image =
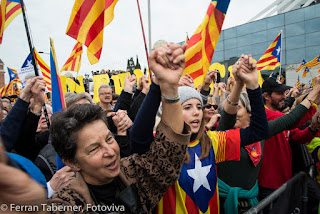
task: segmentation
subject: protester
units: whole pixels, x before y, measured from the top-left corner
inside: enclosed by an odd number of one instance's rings
[[[26,116],[28,112],[28,108],[30,103],[31,98],[35,98],[32,96],[39,96],[45,89],[45,83],[42,77],[36,77],[34,78],[28,79],[26,85],[24,89],[20,91],[20,95],[15,105],[13,106],[8,115],[2,122],[1,128],[0,130],[3,143],[7,151],[11,151],[16,145],[19,139],[20,134]],[[41,111],[42,106],[36,105],[38,106],[34,106],[34,113],[39,114]]]
[[[238,212],[239,213],[243,213],[258,203],[257,197],[258,195],[258,187],[257,180],[260,167],[262,160],[264,144],[265,140],[240,148],[241,154],[239,162],[224,162],[217,165],[219,181],[219,190],[222,206],[224,203],[224,209],[220,212],[226,214]],[[279,133],[292,127],[293,125],[298,124],[299,120],[306,114],[311,106],[310,101],[306,100],[299,105],[289,114],[268,122],[269,130],[267,139]],[[248,127],[250,123],[251,109],[250,101],[246,92],[241,92],[239,107],[237,114],[237,119],[235,127],[240,128]],[[318,94],[318,90],[315,90],[311,93]],[[318,75],[317,79],[320,79]]]
[[[111,109],[112,93],[112,88],[108,85],[103,84],[103,85],[100,86],[98,90],[99,96],[99,98],[100,102],[98,103],[100,106],[102,108],[107,111]]]
[[[256,69],[252,68],[252,59],[249,64],[249,57],[244,57],[246,58],[237,65],[238,70],[236,75],[239,74],[239,80],[229,98],[229,102],[225,105],[225,110],[231,114],[235,115],[240,92],[245,82],[251,93],[251,98],[256,100],[254,119],[253,125],[245,129],[229,130],[225,132],[203,131],[204,127],[202,108],[202,100],[200,94],[193,88],[186,86],[179,87],[179,94],[182,105],[184,121],[190,125],[192,133],[191,141],[188,148],[188,154],[182,169],[179,179],[167,192],[158,205],[158,213],[169,212],[183,212],[185,213],[194,211],[206,213],[209,210],[214,213],[218,213],[219,205],[216,171],[216,162],[231,160],[239,160],[240,143],[243,146],[255,142],[255,140],[264,138],[267,134],[266,117],[264,113],[262,97],[258,83],[258,78]],[[133,127],[130,133],[132,148],[135,152],[142,153],[148,150],[152,136],[146,133]],[[149,106],[147,116],[154,118],[156,114],[160,98],[147,102],[154,105]],[[148,129],[153,126],[146,122],[138,115],[134,123],[140,123]],[[188,200],[187,204],[182,202]],[[192,197],[192,201],[187,199]],[[163,52],[167,51],[164,48]]]
[[[267,140],[264,145],[264,157],[262,161],[258,177],[259,193],[259,199],[261,200],[269,195],[292,177],[292,155],[289,143],[289,139],[293,139],[301,143],[305,143],[310,142],[317,132],[311,128],[313,127],[309,127],[303,130],[296,129],[288,131],[283,131]],[[290,88],[290,87],[283,84],[272,77],[270,77],[264,81],[262,88],[265,105],[266,106],[265,110],[269,121],[274,120],[283,115],[283,113],[277,111],[285,105],[285,91]],[[307,97],[307,101],[311,104],[315,102],[320,89],[320,85],[317,83],[312,92]],[[304,123],[313,116],[311,115]]]
[[[144,75],[139,78],[139,82],[137,86],[136,90],[133,96],[132,95],[134,86],[135,86],[136,79],[135,75],[132,75],[132,77],[126,76],[125,81],[124,87],[116,104],[113,111],[117,111],[119,109],[127,111],[128,113],[129,118],[133,121],[134,121],[138,111],[149,90],[150,87],[148,78]]]
[[[103,111],[96,106],[86,104],[73,106],[64,112],[59,112],[53,115],[50,129],[52,134],[52,142],[56,150],[65,163],[76,172],[76,177],[67,188],[53,195],[47,204],[72,205],[82,205],[85,212],[90,211],[92,206],[105,205],[116,205],[123,206],[126,212],[136,212],[143,210],[149,213],[173,182],[178,178],[186,150],[186,146],[191,134],[182,134],[189,130],[188,126],[184,127],[181,106],[179,100],[175,102],[163,102],[162,122],[159,124],[155,140],[152,144],[150,150],[144,155],[133,155],[126,158],[120,159],[118,145],[107,128]],[[170,45],[170,53],[175,63],[175,69],[170,69],[161,65],[161,57],[155,49],[150,55],[150,67],[153,71],[158,81],[164,100],[170,100],[178,95],[178,82],[184,67],[185,59],[183,54],[186,47],[182,48],[178,45]],[[137,202],[137,207],[125,206]],[[133,191],[134,195],[128,195],[128,190]],[[140,130],[145,127],[136,127]]]
[[[1,97],[1,101],[2,109],[5,109],[3,110],[7,111],[7,113],[11,110],[12,106],[12,103],[10,98],[5,96],[3,97]]]
[[[221,115],[217,113],[217,111],[218,105],[217,105],[215,100],[211,94],[208,99],[207,104],[205,104],[203,108],[203,112],[204,126],[207,131],[212,131],[216,129],[218,125],[218,123],[217,123],[221,116]]]
[[[120,95],[118,94],[114,94],[116,93],[112,94],[112,100],[111,105],[113,109],[115,105],[117,101],[117,99],[118,99]]]

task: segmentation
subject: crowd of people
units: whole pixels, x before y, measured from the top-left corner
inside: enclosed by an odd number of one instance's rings
[[[0,157],[0,203],[8,205],[12,212],[28,211],[32,207],[34,212],[69,213],[222,213],[230,214],[243,213],[248,210],[292,178],[295,173],[306,169],[294,162],[303,162],[293,158],[295,151],[291,145],[303,145],[313,159],[315,165],[320,169],[319,155],[320,141],[320,114],[316,107],[320,104],[320,74],[314,78],[315,86],[308,88],[289,87],[272,77],[265,79],[261,87],[258,83],[258,74],[256,65],[251,55],[242,55],[232,68],[233,77],[228,77],[227,84],[217,81],[217,71],[208,71],[201,85],[195,89],[193,79],[187,74],[182,76],[185,64],[185,46],[170,43],[161,45],[150,52],[149,63],[154,76],[151,84],[145,75],[137,79],[135,75],[126,76],[122,93],[116,96],[109,85],[101,85],[98,91],[100,102],[94,103],[89,93],[69,93],[64,94],[67,108],[62,111],[53,113],[51,105],[44,100],[45,83],[42,77],[35,77],[28,80],[15,103],[5,97],[1,98],[0,118],[1,122]],[[270,213],[273,206],[268,206],[263,213]],[[319,203],[310,208],[310,212],[317,209]],[[320,182],[320,174],[316,178]]]

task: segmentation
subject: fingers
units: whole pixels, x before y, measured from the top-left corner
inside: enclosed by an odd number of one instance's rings
[[[170,57],[170,60],[175,64],[179,64],[184,62],[185,60],[185,56],[184,54],[185,50],[178,44],[176,44],[170,43],[169,46],[170,49],[171,47],[172,53]]]
[[[168,68],[172,68],[173,66],[171,60],[170,62],[170,58],[171,52],[170,54],[171,49],[170,51],[169,50],[168,46],[162,45],[162,46],[157,48],[158,55],[156,59],[157,59],[157,62],[161,64],[163,67]]]

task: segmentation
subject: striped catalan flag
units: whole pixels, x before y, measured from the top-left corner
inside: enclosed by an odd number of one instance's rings
[[[53,113],[63,110],[66,106],[62,88],[60,76],[57,64],[56,56],[53,41],[51,37],[50,40],[50,63],[52,90],[52,105]]]
[[[20,83],[21,85],[21,82],[19,78],[15,78],[6,85],[0,89],[0,96],[3,97],[1,96],[15,95],[19,95],[20,89],[21,88],[17,85]]]
[[[311,72],[310,71],[308,67],[305,67],[305,69],[303,73],[302,78],[304,78],[307,74],[307,73]]]
[[[183,163],[180,174],[179,179],[172,185],[159,202],[156,210],[158,214],[179,214],[183,213],[202,214],[216,214],[220,213],[220,209],[218,183],[216,164],[221,162],[233,160],[240,160],[240,129],[233,129],[226,131],[219,132],[213,131],[207,131],[206,133],[212,142],[212,146],[210,149],[208,157],[200,159],[201,155],[201,144],[199,140],[197,140],[190,142],[187,150],[190,159],[188,163]]]
[[[12,0],[8,1],[2,0],[1,5],[1,17],[3,13],[4,15],[4,22],[1,20],[1,28],[0,32],[1,32],[0,40],[0,44],[1,44],[3,36],[3,33],[4,31],[13,20],[13,19],[21,13],[22,13],[20,1],[18,0]],[[7,5],[4,7],[2,7],[2,5]],[[3,26],[2,23],[4,23],[5,24]]]
[[[300,82],[299,75],[298,76],[296,86],[298,88],[298,90],[301,84]]]
[[[46,85],[49,92],[51,92],[51,74],[49,66],[48,66],[40,56],[36,50],[37,49],[34,49],[35,57],[36,60],[38,65],[39,65],[41,71],[45,82],[46,82]]]
[[[15,17],[22,13],[20,0],[9,0],[11,1],[7,1],[6,11],[5,20],[5,27],[4,29],[8,28],[7,27],[12,21]]]
[[[7,1],[5,0],[1,0],[0,11],[0,44],[2,43],[4,28],[5,30],[5,21],[6,7]]]
[[[281,74],[280,73],[277,77],[278,80],[282,83],[284,83],[285,80],[283,75]]]
[[[305,67],[306,62],[305,59],[303,59],[300,65],[297,69],[296,72],[298,72],[304,67]]]
[[[104,27],[108,25],[112,21],[114,17],[114,8],[118,0],[76,0],[71,13],[69,23],[67,29],[66,34],[75,39],[82,44],[88,47],[87,52],[88,58],[91,64],[96,64],[99,60],[101,55],[103,43],[103,31]]]
[[[83,52],[82,48],[82,44],[78,42],[77,42],[72,51],[72,52],[70,56],[62,68],[61,71],[74,71],[79,72],[81,64],[81,57]]]
[[[21,82],[19,78],[18,75],[17,71],[18,70],[7,67],[10,79],[10,81],[15,80],[13,79],[18,79],[18,81],[20,81],[20,84]]]
[[[264,70],[273,70],[277,67],[280,66],[281,45],[281,31],[273,42],[268,48],[266,51],[261,57],[257,63],[257,67],[259,71]]]
[[[188,47],[185,53],[186,59],[186,65],[184,70],[183,75],[187,73],[194,79],[195,87],[198,87],[202,82],[206,73],[209,69],[216,45],[218,41],[224,20],[230,1],[231,0],[212,0],[207,10],[207,12],[203,21],[192,36],[187,43]]]
[[[320,55],[318,56],[309,62],[308,62],[304,65],[309,68],[314,67],[318,65],[320,65]]]

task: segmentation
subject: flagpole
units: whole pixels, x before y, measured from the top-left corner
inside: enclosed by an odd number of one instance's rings
[[[150,0],[148,0],[148,27],[149,41],[149,54],[151,51],[151,43],[152,45],[151,36],[151,13],[150,4]]]
[[[152,76],[149,65],[149,59],[147,46],[145,36],[143,25],[141,14],[139,2],[139,0],[137,0],[137,3],[139,14],[141,26],[143,36],[145,48],[147,60],[148,62],[149,75],[152,82]]]
[[[24,7],[24,3],[23,0],[20,0],[21,8],[23,16],[24,22],[25,27],[28,41],[30,52],[31,56],[34,69],[36,77],[37,76],[39,76],[39,74],[36,66],[36,62],[34,54],[34,47],[33,47],[31,39],[26,16]]]
[[[34,49],[31,38],[28,26],[28,24],[26,16],[24,7],[24,3],[23,0],[20,0],[21,8],[23,16],[24,22],[25,27],[28,41],[31,57],[34,69],[35,75],[38,76],[39,76],[38,70],[36,64],[37,66],[34,53]],[[50,123],[47,110],[46,107],[45,103],[42,108],[44,112],[44,114],[48,128],[50,127]]]
[[[280,72],[280,78],[282,73],[281,70],[282,56],[282,45],[283,47],[282,41],[283,37],[282,33],[282,29],[280,32],[281,38],[281,42],[280,55],[280,69],[279,74]]]

